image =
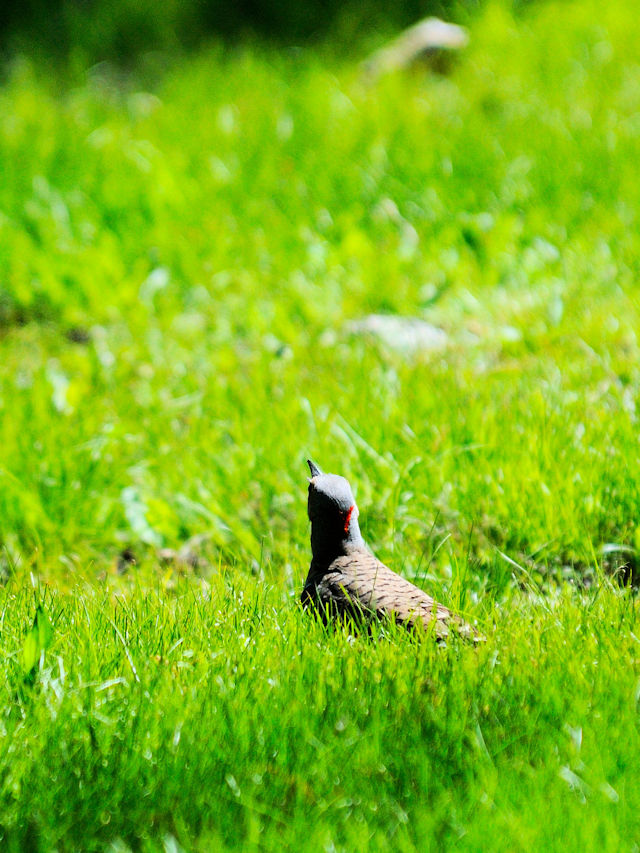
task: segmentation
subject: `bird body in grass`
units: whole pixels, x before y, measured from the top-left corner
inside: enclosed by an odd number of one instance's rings
[[[308,512],[311,523],[312,560],[301,598],[304,607],[314,607],[322,617],[349,617],[357,621],[380,617],[389,617],[406,626],[422,628],[442,642],[452,633],[479,640],[475,631],[447,608],[439,604],[425,592],[387,567],[372,554],[363,540],[358,523],[358,510],[349,482],[341,476],[323,473],[313,462],[307,461],[312,475],[309,483]]]

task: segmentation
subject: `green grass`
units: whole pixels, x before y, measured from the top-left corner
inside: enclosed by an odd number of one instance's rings
[[[5,694],[12,699],[2,721],[3,817],[5,836],[17,850],[40,838],[43,848],[92,849],[118,838],[136,848],[156,849],[167,835],[187,847],[263,848],[424,849],[460,845],[468,849],[623,849],[638,832],[637,640],[632,633],[637,617],[632,599],[607,587],[581,602],[569,593],[514,602],[493,612],[499,628],[483,648],[439,648],[396,630],[388,637],[348,640],[347,632],[328,633],[311,620],[303,620],[283,594],[240,580],[235,575],[217,578],[206,593],[186,583],[174,594],[137,587],[115,599],[96,587],[69,595],[45,594],[43,603],[54,623],[53,638],[34,685],[25,680],[18,660],[8,660]],[[34,601],[30,589],[2,593],[3,640],[9,648],[19,648]]]
[[[354,58],[337,59],[330,51],[275,53],[260,48],[212,49],[168,66],[154,81],[101,67],[51,83],[45,70],[23,59],[8,66],[0,91],[0,526],[1,607],[0,828],[6,849],[400,849],[631,849],[640,842],[639,615],[635,595],[611,578],[621,563],[635,569],[640,549],[638,417],[640,300],[636,283],[640,253],[640,74],[635,3],[539,4],[515,20],[502,4],[489,4],[473,25],[470,47],[449,78],[401,74],[367,87]],[[350,478],[360,504],[362,532],[381,558],[478,622],[488,639],[481,648],[438,648],[391,628],[369,639],[321,628],[295,606],[309,561],[305,458]],[[373,312],[422,317],[447,331],[448,345],[440,352],[399,353],[349,331],[349,323]],[[197,551],[198,566],[158,557],[187,543]],[[136,564],[118,559],[129,548]]]

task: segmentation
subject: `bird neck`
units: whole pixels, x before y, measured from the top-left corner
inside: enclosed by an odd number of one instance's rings
[[[318,519],[313,522],[311,527],[312,571],[317,572],[325,570],[337,557],[344,556],[360,550],[367,550],[366,546],[361,534],[356,512],[350,519],[346,532],[341,526],[329,527]]]

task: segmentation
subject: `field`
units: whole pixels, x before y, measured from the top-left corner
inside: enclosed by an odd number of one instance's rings
[[[471,21],[471,45],[446,77],[419,72],[364,79],[358,50],[211,46],[181,60],[150,56],[128,73],[107,65],[51,73],[37,61],[19,57],[6,66],[0,88],[0,639],[0,840],[5,850],[441,850],[637,850],[640,843],[640,616],[632,582],[640,566],[639,432],[640,330],[640,67],[634,2],[532,3],[516,15],[493,1]],[[443,649],[388,624],[369,637],[322,627],[296,604],[309,562],[305,459],[351,479],[364,535],[379,557],[479,625],[488,640],[477,649],[456,641]],[[432,346],[410,346],[364,333],[358,323],[371,314],[417,317],[443,331]]]

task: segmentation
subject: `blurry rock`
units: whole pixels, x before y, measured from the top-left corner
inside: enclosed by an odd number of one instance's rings
[[[173,565],[176,569],[183,570],[196,570],[205,568],[209,565],[202,553],[204,546],[209,538],[209,534],[199,534],[188,539],[180,548],[176,550],[169,548],[162,548],[157,551],[157,555],[160,561],[166,565]]]
[[[131,567],[137,564],[137,562],[135,554],[131,548],[128,547],[123,549],[118,556],[116,564],[116,570],[119,575],[126,574]]]
[[[620,543],[606,543],[600,548],[601,558],[601,565],[607,573],[615,577],[624,585],[630,584],[635,587],[640,586],[640,556],[636,548]]]
[[[90,332],[86,329],[78,326],[70,327],[66,332],[66,337],[70,342],[78,344],[88,344],[91,340]]]
[[[428,64],[432,69],[444,73],[447,69],[451,56],[468,44],[469,39],[467,31],[462,27],[430,16],[402,32],[399,36],[383,48],[377,51],[366,60],[364,66],[365,73],[372,78],[376,78],[382,74],[411,67],[421,62]]]
[[[369,336],[377,339],[388,348],[405,354],[429,351],[438,351],[444,348],[448,342],[448,336],[443,330],[419,318],[395,315],[373,314],[348,324],[347,329],[351,334]]]

